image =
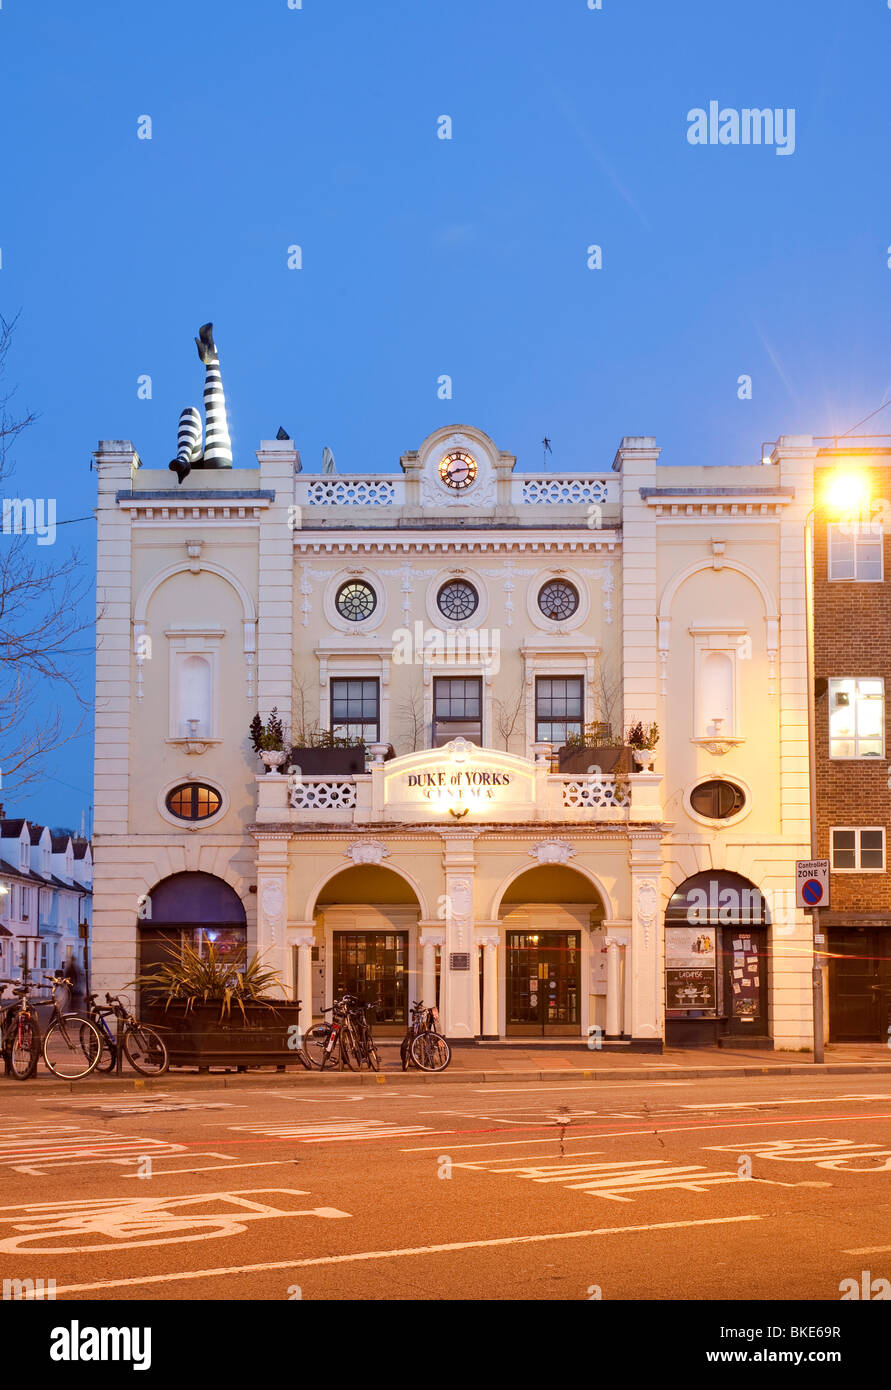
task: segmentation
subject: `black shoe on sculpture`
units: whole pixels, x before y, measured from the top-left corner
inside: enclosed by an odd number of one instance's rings
[[[199,328],[199,335],[195,340],[200,359],[205,365],[218,361],[217,350],[213,338],[213,323],[208,323]]]
[[[191,465],[175,458],[169,465],[169,469],[175,472],[178,478],[178,481],[181,485],[185,479],[191,472]]]

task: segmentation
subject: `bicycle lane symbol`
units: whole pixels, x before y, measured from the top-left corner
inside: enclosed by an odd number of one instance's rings
[[[288,1208],[288,1200],[308,1196],[306,1190],[263,1188],[172,1197],[146,1196],[22,1204],[0,1208],[0,1231],[16,1232],[0,1239],[0,1252],[56,1255],[77,1254],[194,1242],[243,1234],[251,1222],[308,1217],[323,1219],[349,1218],[350,1214],[332,1207]],[[263,1198],[279,1199],[276,1206]]]

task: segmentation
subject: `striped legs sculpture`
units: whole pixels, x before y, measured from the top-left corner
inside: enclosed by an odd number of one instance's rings
[[[226,417],[225,397],[222,384],[218,352],[213,337],[213,324],[209,323],[202,326],[195,340],[199,355],[206,368],[204,395],[206,423],[206,440],[202,449],[202,427],[199,411],[194,407],[188,407],[181,413],[178,430],[176,458],[168,465],[182,483],[193,468],[230,468],[234,465]]]

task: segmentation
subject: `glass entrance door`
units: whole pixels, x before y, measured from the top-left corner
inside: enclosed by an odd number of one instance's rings
[[[377,1004],[376,1014],[371,1015],[372,1027],[382,1033],[404,1031],[407,1022],[408,932],[386,932],[360,931],[356,932],[334,932],[334,974],[333,985],[336,998],[344,992],[353,993],[365,1002]]]
[[[580,1000],[581,932],[510,932],[506,934],[508,980],[506,1033],[521,1036],[570,1036],[579,1034],[581,1025]]]

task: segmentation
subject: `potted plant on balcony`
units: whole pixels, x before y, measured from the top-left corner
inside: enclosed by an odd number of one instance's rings
[[[630,755],[621,738],[613,736],[609,726],[600,721],[587,724],[580,734],[567,737],[566,743],[557,750],[557,762],[560,773],[590,773],[593,768],[603,774],[629,772],[631,766]]]
[[[281,985],[275,973],[263,966],[260,956],[228,958],[210,940],[200,952],[187,942],[167,949],[168,960],[137,978],[133,983],[142,991],[142,1018],[163,1033],[173,1066],[279,1066],[301,1060],[293,1043],[300,1010],[299,1002],[269,997],[267,991]]]
[[[654,750],[659,740],[659,731],[658,726],[655,722],[645,726],[640,720],[629,727],[626,737],[626,741],[631,750],[633,759],[639,771],[652,770],[654,758]]]
[[[280,768],[287,760],[290,737],[277,711],[277,707],[273,707],[264,725],[259,712],[254,716],[249,729],[249,734],[253,747],[264,763],[268,773],[280,775]]]
[[[366,771],[366,746],[364,740],[337,736],[330,730],[304,730],[300,731],[297,742],[290,749],[289,766],[298,768],[302,776],[323,775],[342,775],[346,776],[362,774]]]

